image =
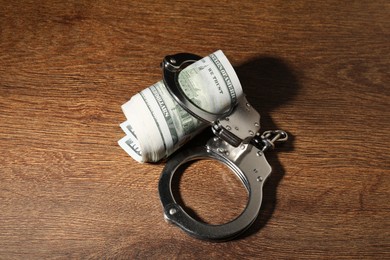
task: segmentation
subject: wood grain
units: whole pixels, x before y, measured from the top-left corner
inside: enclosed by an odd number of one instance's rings
[[[278,259],[390,259],[389,157],[390,105],[389,75],[390,59],[390,7],[388,1],[266,1],[172,1],[0,1],[0,205],[0,259],[82,258],[171,259],[249,259],[253,258]],[[165,55],[188,51],[204,56],[221,48],[235,67],[250,101],[262,113],[262,129],[286,129],[292,137],[289,143],[266,155],[274,171],[265,186],[262,212],[252,228],[237,240],[224,243],[213,243],[196,240],[164,222],[157,190],[158,179],[164,164],[138,164],[126,155],[116,143],[124,135],[118,125],[125,119],[119,107],[136,93],[161,79],[160,62]],[[242,212],[247,196],[241,184],[226,168],[214,163],[198,162],[187,169],[179,182],[182,201],[201,218],[212,223],[227,221]]]

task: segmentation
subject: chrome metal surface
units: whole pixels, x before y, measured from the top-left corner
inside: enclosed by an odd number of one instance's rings
[[[189,234],[200,239],[222,241],[232,239],[246,230],[253,222],[257,217],[259,213],[262,199],[262,187],[264,182],[271,172],[271,168],[264,156],[260,157],[257,154],[260,150],[250,144],[245,144],[244,150],[242,147],[234,147],[219,138],[211,138],[206,146],[190,149],[179,153],[168,161],[162,173],[159,184],[159,189],[160,197],[164,211],[164,216],[166,220],[176,225]],[[249,196],[248,202],[245,209],[237,218],[230,222],[220,225],[212,225],[200,222],[191,217],[176,201],[173,195],[172,179],[178,168],[186,162],[208,158],[217,160],[228,166],[240,179],[248,190]]]
[[[250,105],[245,96],[243,96],[238,102],[237,106],[234,109],[231,114],[226,117],[217,120],[212,129],[215,134],[228,142],[234,146],[238,146],[242,143],[248,143],[255,135],[260,129],[260,114]]]

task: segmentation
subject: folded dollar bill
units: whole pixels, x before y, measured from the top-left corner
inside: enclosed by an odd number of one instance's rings
[[[121,106],[127,120],[120,125],[126,136],[119,140],[118,144],[134,159],[139,162],[156,162],[170,155],[203,129],[208,126],[205,122],[201,121],[188,113],[175,101],[162,81],[160,81],[135,95],[126,103]],[[229,110],[232,104],[243,95],[241,84],[232,66],[224,54],[220,50],[184,68],[178,76],[178,81],[182,90],[191,102],[198,107],[210,113],[220,114]]]

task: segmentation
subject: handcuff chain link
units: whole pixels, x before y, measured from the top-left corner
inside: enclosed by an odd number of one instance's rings
[[[269,130],[264,132],[261,136],[256,135],[252,140],[253,145],[255,146],[263,152],[264,152],[270,149],[274,149],[276,141],[277,142],[286,142],[288,139],[288,133],[282,130]]]

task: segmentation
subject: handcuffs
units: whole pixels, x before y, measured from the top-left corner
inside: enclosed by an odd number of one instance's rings
[[[170,93],[183,109],[195,117],[210,124],[214,135],[203,147],[188,148],[177,153],[167,161],[160,178],[158,187],[165,218],[168,222],[175,224],[190,235],[200,239],[218,241],[226,241],[234,238],[249,228],[258,216],[262,200],[262,190],[263,184],[272,171],[264,155],[265,151],[274,147],[274,143],[288,140],[287,132],[281,130],[267,131],[260,135],[260,115],[249,103],[244,95],[235,102],[228,111],[222,114],[214,114],[201,109],[192,103],[185,95],[181,89],[178,80],[178,76],[181,70],[188,65],[202,58],[197,55],[186,53],[180,53],[175,55],[166,56],[162,62],[163,78],[165,84]],[[212,225],[198,221],[190,216],[175,200],[172,189],[172,179],[179,167],[188,162],[202,159],[214,159],[228,166],[238,177],[242,182],[247,190],[249,199],[243,212],[235,219],[227,223],[219,225]]]

